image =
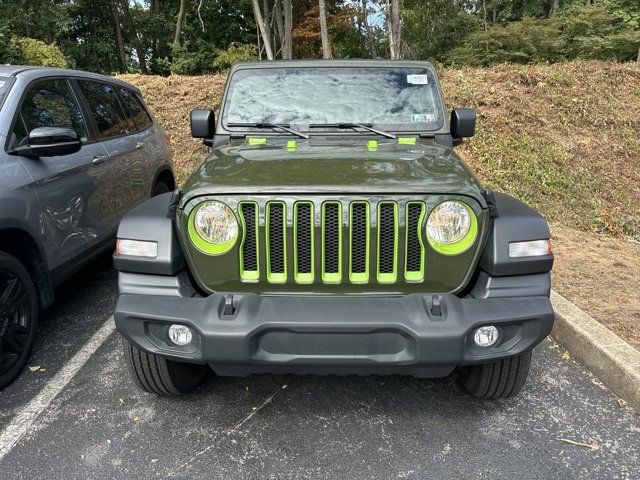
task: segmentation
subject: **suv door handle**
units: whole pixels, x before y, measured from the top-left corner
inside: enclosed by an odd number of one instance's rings
[[[105,155],[95,155],[92,160],[92,162],[94,165],[98,165],[104,162],[107,158],[107,156]]]

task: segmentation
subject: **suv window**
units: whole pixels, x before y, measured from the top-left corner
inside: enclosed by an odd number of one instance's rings
[[[135,129],[131,119],[127,118],[119,101],[113,85],[105,83],[81,80],[77,82],[86,99],[98,129],[98,135],[100,139],[104,139],[129,133]]]
[[[142,130],[147,128],[152,125],[152,120],[136,93],[123,87],[118,87],[119,92],[122,100],[133,119],[138,130]]]
[[[29,132],[37,127],[61,127],[73,129],[84,143],[87,139],[87,128],[79,106],[67,81],[62,79],[40,81],[30,86],[24,99],[13,131],[12,149],[27,144]]]

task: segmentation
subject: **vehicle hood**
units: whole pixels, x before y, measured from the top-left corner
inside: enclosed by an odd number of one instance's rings
[[[467,166],[453,150],[437,144],[432,140],[421,140],[414,145],[398,144],[398,140],[378,141],[375,147],[369,144],[366,138],[334,140],[313,138],[309,140],[295,141],[295,146],[284,141],[255,145],[243,144],[230,144],[214,149],[204,162],[194,171],[183,189],[182,205],[195,196],[217,194],[304,193],[448,193],[473,196],[484,208],[485,204],[480,184]]]

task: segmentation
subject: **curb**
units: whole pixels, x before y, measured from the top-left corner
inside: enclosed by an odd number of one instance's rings
[[[640,415],[640,352],[565,298],[552,290],[551,299],[555,315],[555,322],[551,335],[571,352],[573,356],[584,364],[597,375],[600,380],[615,394],[627,402]]]

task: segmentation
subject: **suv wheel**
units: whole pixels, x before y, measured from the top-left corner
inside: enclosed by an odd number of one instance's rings
[[[128,369],[135,384],[144,391],[167,396],[179,396],[191,391],[203,383],[206,377],[211,371],[208,365],[195,364],[172,361],[160,356],[139,350],[123,338],[123,348]]]
[[[9,385],[22,370],[26,363],[33,344],[37,328],[38,306],[38,299],[35,287],[28,272],[19,260],[8,254],[0,251],[0,390]]]
[[[459,367],[459,377],[462,383],[471,395],[485,399],[494,399],[509,398],[518,394],[525,382],[529,371],[531,356],[531,350],[513,357],[503,359],[497,362],[463,367]]]

